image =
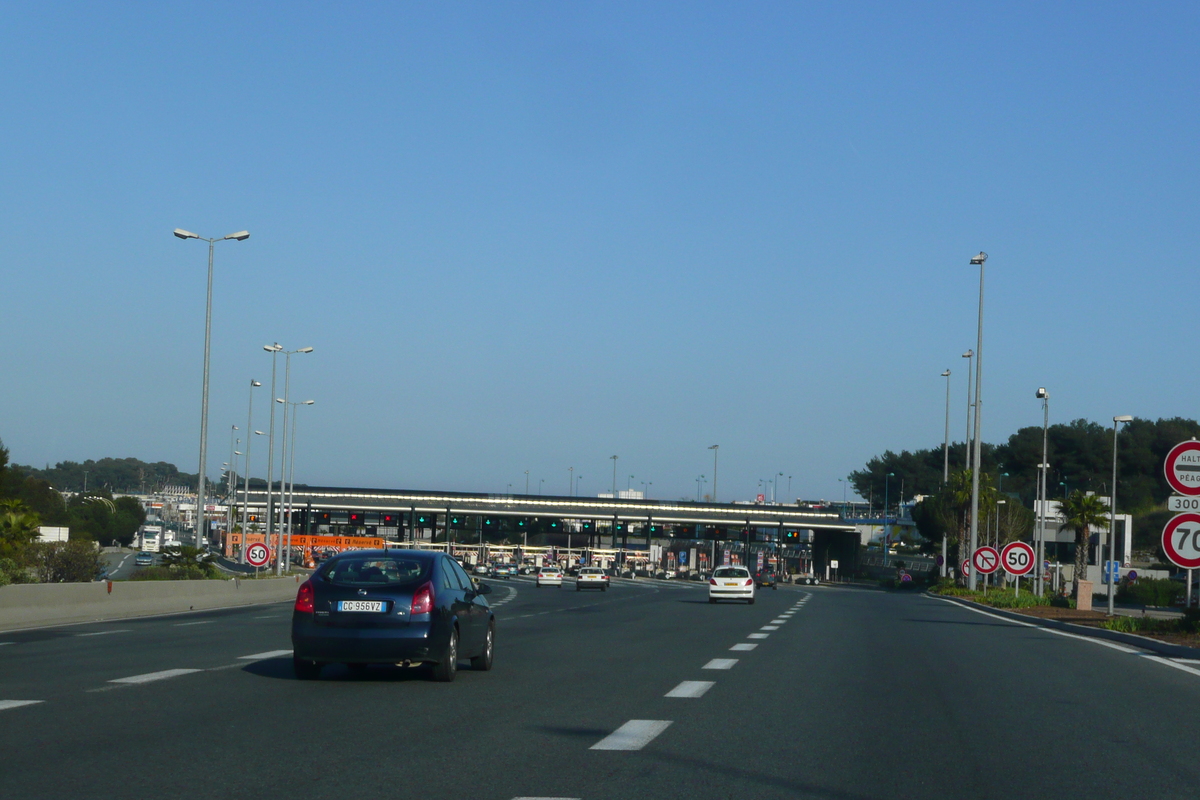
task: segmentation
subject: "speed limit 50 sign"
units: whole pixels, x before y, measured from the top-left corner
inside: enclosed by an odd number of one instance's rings
[[[260,543],[251,543],[246,550],[246,560],[248,564],[257,568],[264,566],[269,562],[271,555],[271,549],[264,544]]]
[[[1172,518],[1164,528],[1162,536],[1162,547],[1170,561],[1180,567],[1188,569],[1200,567],[1200,513],[1183,513]]]
[[[1011,575],[1020,576],[1029,573],[1033,568],[1035,561],[1035,554],[1033,548],[1028,544],[1020,541],[1007,544],[1001,552],[1001,562],[1005,570]]]

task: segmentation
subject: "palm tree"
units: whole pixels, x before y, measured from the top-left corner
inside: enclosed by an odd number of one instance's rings
[[[26,546],[36,539],[41,521],[39,515],[32,511],[20,499],[9,498],[0,500],[0,556],[11,557],[22,552]]]
[[[1108,526],[1108,508],[1099,496],[1076,490],[1061,504],[1060,513],[1063,529],[1075,530],[1075,545],[1074,594],[1078,600],[1079,584],[1086,572],[1090,530]]]

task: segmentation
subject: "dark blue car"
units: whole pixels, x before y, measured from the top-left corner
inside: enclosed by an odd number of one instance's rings
[[[484,595],[492,590],[485,584],[476,585],[456,561],[439,552],[390,549],[349,551],[326,561],[299,589],[293,614],[292,635],[295,675],[301,679],[316,679],[325,663],[344,663],[358,670],[371,663],[404,666],[431,665],[434,680],[453,681],[460,657],[470,658],[472,669],[491,670],[494,649],[495,617]]]

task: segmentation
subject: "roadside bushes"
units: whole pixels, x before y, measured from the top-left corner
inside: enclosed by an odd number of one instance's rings
[[[89,540],[70,540],[65,542],[35,542],[26,547],[23,558],[26,575],[38,583],[87,582],[94,581],[105,567],[94,542]]]
[[[182,566],[153,566],[139,569],[127,580],[134,581],[159,581],[182,580],[203,580],[218,577],[197,566],[186,565]]]
[[[1183,588],[1178,582],[1167,579],[1141,579],[1131,583],[1123,581],[1118,588],[1118,598],[1125,602],[1131,602],[1147,606],[1169,606],[1183,592]]]

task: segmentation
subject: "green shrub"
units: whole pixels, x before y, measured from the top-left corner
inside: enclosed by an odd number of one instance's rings
[[[132,581],[194,580],[203,580],[215,577],[207,573],[204,569],[192,566],[177,567],[152,566],[139,569],[128,579]]]
[[[1121,593],[1123,597],[1128,597],[1130,601],[1147,606],[1169,606],[1183,592],[1183,588],[1178,582],[1167,579],[1142,579],[1129,584],[1125,591]]]

